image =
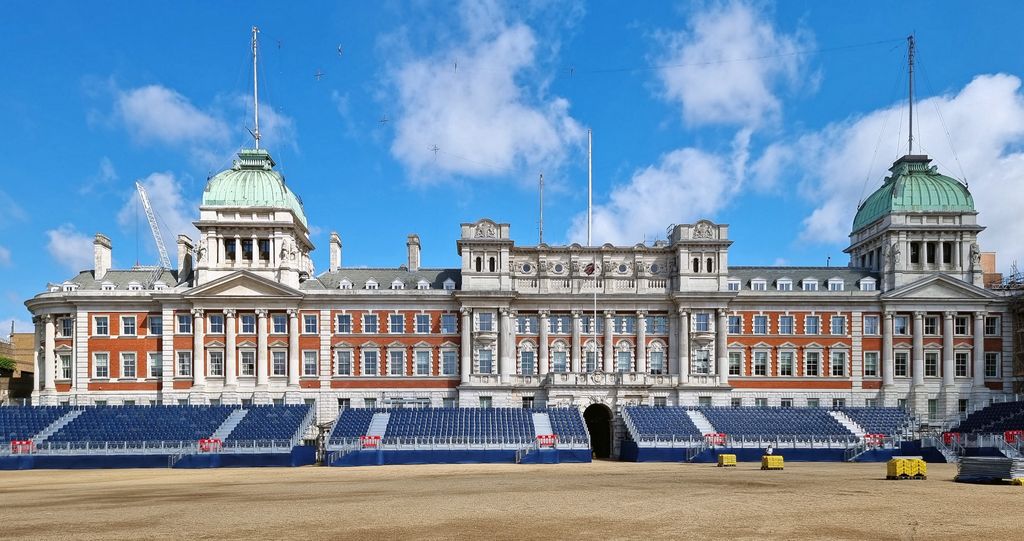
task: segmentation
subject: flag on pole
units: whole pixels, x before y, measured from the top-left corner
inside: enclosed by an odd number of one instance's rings
[[[593,275],[596,269],[596,265],[593,263],[589,263],[584,269],[584,273],[588,275]]]

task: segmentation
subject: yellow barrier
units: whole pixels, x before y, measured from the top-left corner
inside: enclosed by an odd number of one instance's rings
[[[893,457],[887,464],[887,479],[927,479],[927,465],[921,457]]]
[[[736,454],[719,454],[718,457],[717,467],[735,467],[737,464]]]
[[[784,469],[784,458],[780,455],[762,455],[761,468],[763,470],[780,470]]]

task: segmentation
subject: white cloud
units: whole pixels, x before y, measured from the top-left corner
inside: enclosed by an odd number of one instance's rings
[[[28,219],[28,213],[10,196],[2,190],[0,190],[0,228],[15,224],[15,223],[24,221]]]
[[[63,224],[57,228],[46,232],[48,238],[47,249],[56,262],[68,270],[76,273],[83,270],[92,269],[94,264],[93,253],[93,238],[77,231],[73,224]]]
[[[269,149],[272,155],[276,155],[275,150],[282,151],[286,148],[298,152],[297,135],[294,119],[278,110],[272,105],[264,101],[260,101],[260,126],[261,148]],[[236,100],[236,104],[245,111],[247,119],[252,119],[253,99],[250,95],[239,95]]]
[[[158,220],[163,238],[172,266],[176,264],[176,249],[175,245],[178,234],[186,234],[195,242],[199,239],[198,231],[191,222],[199,217],[196,214],[200,202],[187,200],[181,184],[171,172],[155,172],[141,180]],[[118,222],[124,229],[135,228],[137,219],[147,253],[156,254],[155,244],[151,237],[145,212],[139,201],[139,195],[133,185],[127,201],[117,215]],[[155,257],[153,263],[158,263]]]
[[[803,59],[794,53],[812,45],[812,39],[803,33],[786,34],[779,31],[768,21],[762,9],[746,2],[734,1],[724,4],[716,4],[692,17],[685,31],[663,34],[661,40],[665,50],[657,61],[663,66],[658,72],[664,99],[681,105],[683,119],[691,125],[724,124],[755,126],[777,118],[781,110],[781,104],[776,92],[781,85],[795,86],[803,74]]]
[[[1013,261],[1024,261],[1024,246],[1018,242],[1024,228],[1024,150],[1024,96],[1021,92],[1021,80],[1016,76],[997,74],[978,76],[957,93],[932,97],[920,101],[915,109],[915,153],[928,152],[942,173],[956,177],[962,176],[937,111],[941,112],[979,212],[979,223],[989,228],[982,236],[982,250],[999,252],[999,266],[1004,269]],[[803,221],[802,241],[846,244],[858,202],[879,187],[894,156],[906,153],[906,126],[899,126],[900,104],[831,124],[819,131],[807,134],[791,142],[778,143],[774,151],[788,157],[775,166],[777,172],[787,168],[799,178],[799,193],[814,205],[814,210]],[[881,135],[881,145],[874,163],[870,163]]]
[[[414,181],[428,181],[455,175],[483,177],[512,174],[524,170],[555,170],[565,162],[569,148],[581,142],[584,129],[569,115],[569,102],[564,98],[546,95],[541,85],[530,86],[528,80],[537,68],[538,39],[531,28],[520,22],[509,22],[507,14],[492,1],[467,1],[460,4],[459,19],[465,35],[460,42],[437,47],[437,52],[429,56],[408,56],[391,76],[398,107],[391,153],[409,170]]]
[[[104,188],[118,180],[119,176],[112,162],[108,157],[104,156],[100,161],[99,167],[96,173],[85,180],[79,189],[79,193],[85,195]]]
[[[0,336],[5,338],[9,335],[11,328],[11,323],[14,322],[14,330],[19,333],[24,332],[34,332],[34,326],[30,319],[26,319],[22,316],[6,315],[0,319]]]
[[[211,142],[222,143],[227,140],[229,132],[227,125],[220,119],[194,106],[189,99],[172,89],[156,84],[123,91],[118,91],[116,109],[130,131],[140,142],[155,142],[176,145],[206,144]]]
[[[0,246],[0,267],[6,267],[10,266],[12,262],[10,250],[4,246]]]

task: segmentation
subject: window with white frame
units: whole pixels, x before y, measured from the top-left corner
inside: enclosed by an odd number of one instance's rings
[[[766,376],[768,373],[768,351],[753,351],[753,376]]]
[[[224,376],[224,352],[219,350],[210,350],[208,353],[208,368],[209,376],[214,377],[220,377]]]
[[[224,334],[224,316],[219,314],[214,314],[209,316],[209,334]]]
[[[1000,333],[1000,316],[985,316],[984,332],[986,336],[998,336]]]
[[[925,335],[934,336],[938,335],[939,333],[938,317],[934,316],[928,316],[924,318],[924,331]]]
[[[710,352],[704,349],[693,351],[691,362],[692,374],[707,375],[711,373]]]
[[[804,375],[810,377],[816,377],[820,375],[821,359],[821,351],[805,351],[804,358]]]
[[[341,376],[352,376],[352,352],[349,350],[337,350],[335,353],[335,374]]]
[[[999,353],[993,352],[985,352],[985,378],[999,378],[999,361],[1000,357]]]
[[[255,376],[256,352],[253,350],[241,350],[239,353],[239,376],[250,377]]]
[[[318,352],[314,350],[305,350],[303,354],[302,375],[306,377],[313,377],[317,375],[318,371]]]
[[[441,314],[441,332],[444,334],[454,334],[458,332],[457,327],[457,318],[456,314]]]
[[[909,377],[909,353],[905,351],[896,351],[894,354],[894,377]]]
[[[241,334],[256,334],[256,316],[253,314],[244,314],[240,316],[241,328]]]
[[[779,279],[776,283],[777,291],[792,291],[793,287],[792,280],[788,279]]]
[[[804,321],[804,335],[816,335],[820,334],[820,316],[805,316]]]
[[[752,279],[751,282],[751,289],[754,291],[766,291],[767,287],[767,281],[763,279]]]
[[[414,351],[415,376],[430,376],[430,350],[420,349]]]
[[[585,356],[584,361],[584,370],[589,373],[597,371],[599,365],[598,352],[596,347],[592,345],[584,352]]]
[[[846,316],[832,316],[830,320],[830,335],[846,335]]]
[[[955,377],[969,377],[969,369],[970,353],[967,351],[958,351],[954,353],[954,363]]]
[[[778,355],[778,372],[780,376],[792,376],[795,374],[794,359],[794,352],[790,351],[781,351]]]
[[[955,335],[965,336],[969,334],[969,317],[965,316],[956,316],[954,320],[954,327]]]
[[[97,379],[107,379],[110,377],[109,368],[109,353],[93,353],[93,377]]]
[[[379,289],[379,285],[377,281],[371,279],[371,280],[366,281],[364,287],[367,290],[375,290]]]
[[[362,354],[362,358],[363,364],[361,373],[366,376],[378,376],[379,359],[379,352],[376,350],[371,350],[363,349]]]
[[[603,317],[587,316],[582,316],[581,321],[582,327],[581,332],[588,335],[599,334],[603,334],[604,330],[605,322]]]
[[[697,332],[710,332],[710,314],[707,312],[695,312],[694,315],[694,330]]]
[[[101,291],[113,291],[117,287],[113,283],[105,281],[101,285]],[[70,289],[69,286],[65,286],[64,291],[73,291],[77,289],[77,285],[73,285]]]
[[[397,279],[393,281],[392,280],[390,287],[390,289],[395,290],[400,290],[404,289],[404,284],[401,280]]]
[[[478,330],[482,332],[493,332],[493,314],[489,312],[481,312],[477,314]]]
[[[927,351],[924,355],[924,373],[925,377],[939,377],[939,372],[938,366],[939,362],[939,353],[936,351]]]
[[[405,352],[402,350],[389,350],[388,374],[391,376],[405,376]]]
[[[831,375],[834,377],[842,377],[846,376],[846,351],[832,351],[830,361]]]
[[[272,328],[271,332],[274,334],[288,334],[288,322],[289,316],[285,314],[273,314],[271,317]]]
[[[880,324],[879,316],[873,315],[864,316],[863,325],[864,325],[863,334],[866,335],[879,335],[879,322]]]
[[[458,370],[458,358],[456,350],[446,349],[442,351],[442,361],[441,366],[443,375],[451,376],[457,374]]]
[[[909,317],[905,316],[898,315],[893,317],[893,331],[894,335],[904,336],[909,334],[908,319]]]
[[[389,333],[394,334],[399,334],[405,332],[404,321],[404,314],[389,314]]]
[[[192,316],[189,314],[177,314],[177,332],[180,334],[192,334]]]
[[[778,333],[788,335],[794,334],[794,317],[790,315],[783,315],[779,317],[779,326]]]
[[[734,376],[742,376],[742,356],[741,352],[735,351],[731,351],[728,353],[729,365],[729,375]]]
[[[58,355],[60,363],[59,364],[59,379],[66,380],[70,380],[72,376],[72,355],[63,353]]]
[[[667,369],[665,361],[665,352],[661,349],[653,349],[653,347],[649,353],[649,370],[651,374],[667,374]]]
[[[647,320],[647,324],[648,332],[652,334],[668,334],[668,320],[667,316],[650,316]]]
[[[537,321],[535,317],[531,316],[518,316],[516,322],[518,334],[533,334],[537,327]]]
[[[523,375],[532,375],[536,373],[535,351],[524,347],[520,352],[520,370]]]
[[[95,316],[93,322],[94,320],[94,336],[109,336],[109,320],[107,316]]]
[[[351,281],[347,279],[344,279],[339,282],[339,289],[342,290],[351,290],[353,289],[353,285]]]
[[[136,318],[133,314],[132,316],[120,316],[121,325],[120,334],[122,336],[137,336]]]
[[[730,279],[727,283],[727,291],[739,291],[741,287],[741,280]]]
[[[425,280],[420,280],[417,282],[416,289],[419,290],[428,290],[430,287],[430,283]]]
[[[191,376],[192,370],[192,351],[176,351],[176,377],[187,377]]]
[[[864,377],[879,377],[879,352],[864,352]]]
[[[552,371],[556,373],[561,373],[568,372],[567,352],[562,348],[552,350]]]
[[[803,279],[802,282],[802,289],[805,291],[818,291],[818,281],[813,279]]]
[[[273,350],[271,354],[272,365],[271,376],[287,376],[287,352],[280,350]]]
[[[728,318],[728,333],[732,335],[737,335],[742,333],[742,316],[736,315],[730,315]]]
[[[350,314],[338,314],[336,317],[336,333],[343,334],[347,334],[352,332],[352,320]]]
[[[419,334],[426,334],[430,333],[430,314],[416,314],[415,319],[415,325],[416,329],[415,332]]]
[[[841,279],[829,279],[828,282],[829,291],[839,292],[840,291],[844,291],[845,287],[844,281]]]
[[[150,378],[158,378],[162,377],[163,370],[162,369],[162,355],[158,352],[149,352],[147,360],[147,366]]]
[[[314,314],[303,314],[303,328],[304,334],[318,334],[318,316]]]
[[[768,334],[768,317],[765,315],[754,315],[753,318],[753,334]]]
[[[148,334],[152,336],[160,336],[163,334],[162,323],[162,316],[151,314],[147,316],[149,331],[148,329]]]
[[[455,288],[455,282],[450,277],[443,282],[443,289],[447,291],[453,291]]]
[[[60,323],[59,336],[66,338],[71,338],[73,334],[73,320],[70,318],[61,318]]]
[[[632,368],[631,352],[627,350],[620,350],[616,352],[616,371],[622,373],[630,372]]]
[[[482,374],[493,374],[493,351],[489,348],[483,348],[478,351],[479,372]]]
[[[364,314],[362,318],[363,320],[362,329],[364,334],[374,334],[378,333],[378,316],[375,314]]]
[[[865,278],[860,281],[860,287],[861,291],[875,291],[877,288],[877,284],[875,280],[869,278]]]
[[[616,334],[632,335],[636,333],[636,316],[617,316],[613,318],[614,329],[613,329]]]

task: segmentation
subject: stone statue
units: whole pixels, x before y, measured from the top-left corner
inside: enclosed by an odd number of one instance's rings
[[[979,245],[976,243],[972,243],[970,246],[970,258],[973,270],[979,268],[981,261],[981,254]]]
[[[899,262],[901,254],[898,243],[894,242],[889,249],[888,257],[891,262],[892,268],[895,269]]]
[[[695,226],[692,234],[694,239],[712,239],[714,236],[712,228],[710,222],[704,221],[699,221]]]

